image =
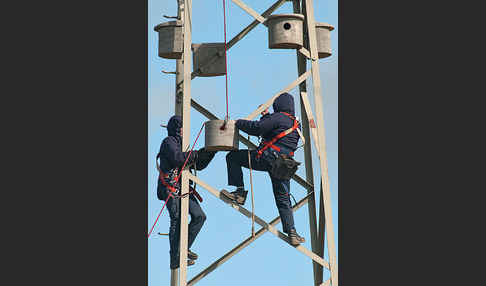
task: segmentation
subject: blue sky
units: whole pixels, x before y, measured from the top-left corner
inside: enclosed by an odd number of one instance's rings
[[[259,25],[228,51],[228,90],[230,119],[238,119],[246,116],[276,93],[298,77],[295,50],[268,49],[268,35],[266,26]],[[240,286],[251,284],[259,285],[313,285],[312,260],[268,232],[196,284],[203,286],[225,285],[231,280],[231,285]],[[161,70],[175,71],[175,61],[157,57],[157,33],[152,30],[155,25],[168,21],[163,15],[177,15],[176,0],[148,0],[148,154],[148,230],[152,226],[163,203],[156,198],[156,179],[155,158],[162,140],[168,133],[160,127],[161,122],[165,124],[174,113],[174,88],[175,76],[163,74]],[[330,58],[319,60],[326,135],[326,140],[331,193],[331,201],[336,245],[338,248],[338,100],[338,4],[336,0],[314,2],[316,21],[331,23],[336,29],[331,33],[333,54]],[[200,255],[195,265],[188,268],[188,279],[192,278],[251,234],[251,221],[198,186],[204,201],[201,205],[208,218],[191,249]],[[193,43],[214,42],[224,42],[223,5],[222,1],[193,1],[193,17],[192,33]],[[148,276],[149,286],[168,285],[170,280],[168,238],[156,235],[157,232],[168,232],[169,222],[168,212],[164,210],[148,242]],[[194,78],[191,83],[191,94],[194,99],[221,118],[226,114],[225,76]],[[262,172],[253,172],[256,214],[268,222],[278,216],[268,175]],[[227,188],[225,152],[218,152],[207,169],[198,173],[199,177],[217,189]],[[226,0],[227,42],[254,19],[229,0]],[[296,228],[306,239],[305,247],[311,250],[307,205],[294,213]],[[201,126],[207,119],[192,108],[191,113],[191,147]],[[246,4],[261,14],[275,1],[255,1],[245,0]],[[305,196],[306,190],[291,180],[291,192],[297,201]],[[274,14],[292,13],[291,2],[286,2]],[[314,181],[318,185],[320,172],[316,155],[314,152]],[[301,117],[297,88],[290,91],[295,97],[297,115]],[[310,77],[307,81],[310,100],[313,106],[312,81]],[[195,148],[204,147],[204,134],[201,134]],[[249,171],[244,169],[245,186],[249,189]],[[303,162],[303,150],[296,151],[296,160]],[[305,178],[305,170],[302,166],[297,173]],[[251,211],[251,201],[247,200],[245,207]],[[329,277],[328,271],[324,269],[324,280]],[[255,231],[259,230],[261,226],[255,225]],[[326,244],[325,259],[328,260]],[[251,139],[256,144],[256,137]],[[281,230],[281,223],[276,228]],[[246,145],[240,144],[242,150]]]

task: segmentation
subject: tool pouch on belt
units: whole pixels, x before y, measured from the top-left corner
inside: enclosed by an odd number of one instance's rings
[[[298,168],[298,167],[301,163],[296,161],[291,157],[285,154],[279,154],[276,159],[271,162],[271,168],[269,172],[271,176],[277,179],[284,180],[289,180],[296,172]]]

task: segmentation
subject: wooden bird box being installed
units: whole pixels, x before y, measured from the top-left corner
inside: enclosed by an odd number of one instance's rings
[[[317,41],[318,57],[321,58],[325,58],[331,56],[332,52],[331,51],[331,41],[330,32],[335,29],[334,28],[333,26],[327,23],[316,23],[316,31]]]
[[[278,14],[269,16],[266,21],[268,29],[269,49],[300,49],[303,45],[303,28],[304,16],[300,14]]]
[[[225,75],[225,43],[202,43],[200,44],[192,44],[191,46],[193,53],[193,70],[198,73],[198,76],[205,77],[209,77]]]
[[[158,44],[158,56],[163,58],[172,59],[182,59],[183,49],[182,21],[177,20],[159,24],[153,28],[158,34],[159,39]]]
[[[205,149],[212,151],[225,151],[238,150],[239,148],[238,130],[235,125],[235,120],[229,120],[226,124],[225,129],[221,129],[224,123],[224,120],[210,120],[205,123]]]

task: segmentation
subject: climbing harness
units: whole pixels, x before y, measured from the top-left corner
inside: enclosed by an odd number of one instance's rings
[[[299,123],[294,116],[290,115],[290,114],[285,112],[281,112],[281,113],[286,115],[294,121],[292,127],[282,132],[277,135],[272,139],[271,140],[266,142],[264,140],[264,145],[257,153],[257,158],[261,157],[262,154],[266,149],[271,148],[279,152],[281,151],[281,148],[273,144],[280,139],[289,134],[295,130],[298,129]],[[294,152],[290,152],[290,156],[294,156]],[[300,137],[300,132],[299,135]]]
[[[199,132],[187,157],[183,165],[180,169],[180,171],[176,177],[174,185],[176,185],[181,177],[182,171],[185,168],[189,158],[192,153],[192,152],[205,125],[205,123],[203,123],[201,128]],[[158,169],[161,175],[162,174],[164,174],[161,172],[160,165],[159,167],[157,160],[156,163]],[[187,194],[182,194],[178,197],[183,197],[188,195],[190,193],[185,193]],[[163,184],[164,184],[164,180],[161,180]],[[172,185],[171,188],[175,189]],[[161,178],[161,177],[159,174],[159,178]]]
[[[279,153],[274,155],[276,158],[270,164],[270,168],[269,172],[271,176],[277,179],[286,180],[290,179],[294,175],[297,170],[300,163],[293,159],[294,152],[290,152],[289,155]],[[256,158],[260,158],[265,150],[270,148],[280,153],[281,148],[273,144],[278,140],[289,134],[295,130],[298,130],[299,124],[298,120],[293,116],[285,112],[280,112],[293,120],[293,126],[277,135],[269,141],[263,142],[263,147],[259,149],[257,153]]]
[[[158,172],[159,170],[159,179],[161,182],[170,192],[175,194],[178,193],[177,189],[173,186],[169,184],[166,180],[168,177],[169,179],[169,174],[164,173],[160,168],[157,162],[156,161]],[[177,168],[175,171],[179,171]],[[159,156],[158,154],[157,159]]]

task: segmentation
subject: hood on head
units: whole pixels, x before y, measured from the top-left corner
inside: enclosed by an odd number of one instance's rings
[[[294,116],[295,116],[294,107],[294,100],[292,95],[288,93],[283,93],[278,97],[277,97],[273,103],[273,106],[274,112],[286,112]]]
[[[168,135],[171,136],[181,136],[180,131],[180,130],[182,127],[182,120],[181,116],[177,115],[175,115],[171,117],[167,125]]]

